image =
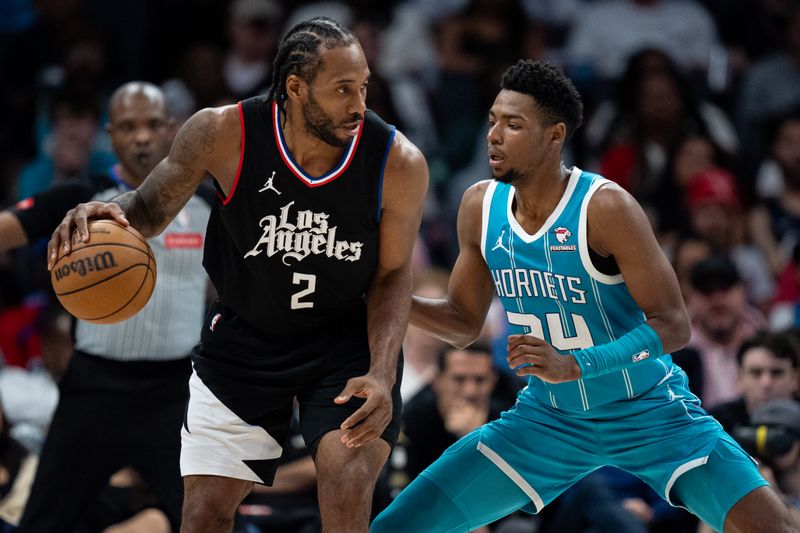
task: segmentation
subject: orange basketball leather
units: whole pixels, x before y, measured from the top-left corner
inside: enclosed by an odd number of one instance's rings
[[[90,239],[86,244],[78,240],[77,234],[73,234],[73,248],[69,255],[59,257],[51,272],[51,279],[56,295],[66,310],[79,319],[100,324],[116,323],[126,319],[138,312],[149,300],[156,281],[156,263],[152,250],[145,239],[131,227],[126,228],[111,220],[97,220],[89,222]]]

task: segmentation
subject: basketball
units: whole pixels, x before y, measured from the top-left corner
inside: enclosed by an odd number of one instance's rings
[[[66,310],[78,319],[97,324],[110,324],[126,320],[144,307],[151,295],[156,282],[156,264],[153,252],[146,240],[132,227],[125,227],[112,220],[94,220],[88,222],[89,241],[85,243],[80,240],[77,232],[73,232],[71,253],[58,258],[51,271],[51,281],[57,297]]]

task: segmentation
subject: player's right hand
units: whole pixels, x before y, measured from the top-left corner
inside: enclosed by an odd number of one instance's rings
[[[77,232],[78,239],[83,242],[88,242],[89,238],[88,225],[88,219],[111,219],[127,227],[129,223],[124,213],[118,204],[111,202],[103,202],[94,201],[83,203],[68,211],[62,221],[53,233],[48,245],[47,267],[50,271],[60,255],[66,255],[70,253],[72,246],[72,238],[73,232]]]

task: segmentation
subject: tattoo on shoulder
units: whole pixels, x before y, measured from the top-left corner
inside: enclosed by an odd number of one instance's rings
[[[202,116],[195,119],[180,130],[174,142],[173,149],[175,161],[181,164],[190,166],[195,163],[201,152],[205,154],[210,154],[214,152],[218,135],[218,130],[215,122],[212,117],[206,116]]]

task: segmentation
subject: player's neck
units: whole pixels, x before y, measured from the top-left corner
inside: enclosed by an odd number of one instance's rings
[[[281,125],[283,137],[287,147],[295,161],[307,174],[314,176],[323,174],[330,170],[341,158],[344,151],[344,147],[335,147],[323,141],[309,132],[305,125],[305,120],[299,110],[292,112],[287,109],[282,118]]]
[[[565,192],[570,173],[570,171],[564,167],[559,159],[556,163],[547,163],[538,167],[535,173],[525,176],[513,185],[516,191],[514,213],[517,219],[526,231],[530,230],[529,226],[540,226],[555,209]]]

